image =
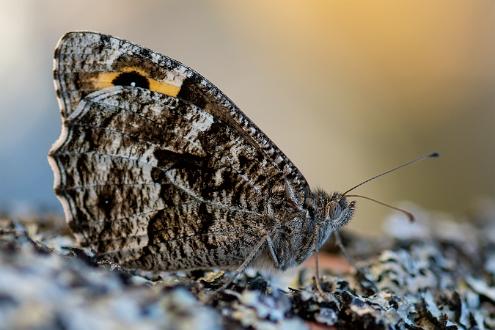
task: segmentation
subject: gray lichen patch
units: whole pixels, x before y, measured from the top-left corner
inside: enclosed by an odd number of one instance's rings
[[[79,248],[63,226],[61,219],[21,221],[14,221],[6,217],[0,220],[0,316],[2,328],[23,328],[78,329],[82,328],[189,329],[300,329],[314,327],[385,329],[495,329],[495,238],[489,234],[495,232],[495,216],[486,216],[486,211],[484,217],[474,216],[469,225],[441,219],[419,220],[413,235],[407,235],[408,227],[393,219],[389,224],[389,238],[377,242],[342,233],[349,251],[358,261],[353,272],[338,275],[329,269],[323,270],[321,285],[325,293],[321,295],[315,289],[312,269],[304,267],[294,273],[288,288],[275,278],[252,271],[246,272],[235,279],[227,289],[212,295],[232,274],[224,271],[204,271],[169,273],[146,272],[121,268],[117,265],[99,260],[89,250]]]

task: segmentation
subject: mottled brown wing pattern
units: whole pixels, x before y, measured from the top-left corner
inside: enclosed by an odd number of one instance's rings
[[[54,59],[54,81],[62,116],[66,117],[75,110],[81,99],[92,92],[109,86],[107,73],[112,72],[120,73],[131,71],[137,71],[153,82],[163,85],[156,88],[156,90],[192,103],[208,112],[225,123],[237,129],[238,134],[244,135],[254,147],[258,149],[279,168],[290,181],[301,204],[309,191],[309,187],[303,175],[290,160],[229,98],[210,82],[197,72],[175,60],[151,50],[112,36],[91,32],[71,32],[63,36],[55,50]]]

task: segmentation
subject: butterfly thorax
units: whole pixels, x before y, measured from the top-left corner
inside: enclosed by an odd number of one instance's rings
[[[285,223],[274,233],[272,239],[275,254],[279,265],[275,264],[275,268],[283,270],[299,265],[315,252],[319,250],[329,237],[331,233],[337,230],[347,223],[352,218],[355,202],[348,202],[345,197],[338,193],[329,194],[321,190],[315,190],[306,201],[303,212]],[[273,265],[269,250],[265,249],[256,263],[259,266],[270,269]]]

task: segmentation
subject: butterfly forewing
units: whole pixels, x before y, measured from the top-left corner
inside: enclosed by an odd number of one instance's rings
[[[175,60],[124,40],[110,36],[93,32],[70,32],[61,38],[54,55],[54,75],[55,87],[58,95],[62,116],[66,117],[75,110],[82,98],[92,92],[113,85],[109,82],[119,74],[134,72],[146,77],[151,83],[150,89],[188,101],[203,109],[238,131],[238,134],[245,135],[251,145],[261,150],[266,157],[273,161],[289,180],[302,204],[305,195],[310,191],[308,185],[302,174],[284,154],[238,107],[213,84],[195,71]]]

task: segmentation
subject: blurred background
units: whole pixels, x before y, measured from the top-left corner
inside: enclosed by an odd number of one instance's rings
[[[45,212],[63,212],[52,191],[52,174],[46,159],[47,151],[60,133],[60,121],[52,83],[51,65],[53,49],[61,34],[73,30],[93,30],[119,36],[175,58],[197,70],[218,86],[265,131],[302,171],[312,186],[341,191],[383,170],[434,150],[442,153],[441,159],[421,163],[368,184],[355,192],[395,204],[407,200],[430,209],[461,215],[481,198],[494,197],[495,187],[495,2],[478,0],[400,1],[329,1],[255,0],[243,2],[226,0],[208,1],[69,1],[3,0],[0,4],[0,88],[0,208],[14,213]],[[351,228],[368,233],[380,233],[380,221],[390,210],[361,200]]]

